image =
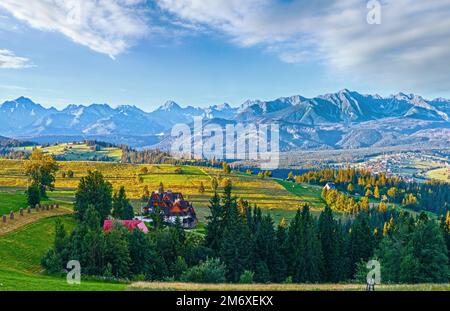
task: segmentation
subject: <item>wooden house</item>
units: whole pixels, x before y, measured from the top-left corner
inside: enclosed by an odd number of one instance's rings
[[[173,192],[169,190],[169,191],[161,193],[157,191],[153,192],[150,197],[147,204],[144,208],[144,215],[150,215],[159,211],[163,216],[164,223],[175,224],[178,218],[183,228],[191,228],[195,227],[198,221],[196,215],[194,208],[190,202],[184,199],[182,193]]]

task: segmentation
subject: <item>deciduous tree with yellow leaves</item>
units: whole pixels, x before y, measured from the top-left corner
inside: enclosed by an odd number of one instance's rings
[[[25,173],[29,178],[32,184],[36,185],[39,189],[40,193],[42,197],[46,197],[46,191],[48,190],[52,191],[54,189],[55,175],[59,168],[57,163],[50,154],[45,154],[39,149],[35,149],[32,153],[28,160],[25,161],[24,166]]]

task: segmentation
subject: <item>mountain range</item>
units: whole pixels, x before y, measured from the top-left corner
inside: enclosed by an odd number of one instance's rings
[[[232,107],[228,104],[214,105],[206,108],[192,107],[183,107],[170,100],[152,112],[146,112],[135,106],[124,105],[113,108],[107,104],[77,105],[70,105],[61,110],[46,108],[28,98],[22,97],[0,104],[0,135],[42,142],[68,141],[86,138],[128,144],[134,147],[162,146],[162,142],[167,141],[172,126],[178,123],[192,123],[194,117],[201,116],[208,122],[221,124],[232,123],[256,124],[277,122],[280,126],[281,147],[283,151],[302,149],[330,149],[392,146],[406,144],[432,144],[448,146],[450,142],[450,100],[442,98],[428,100],[418,95],[400,93],[386,97],[375,95],[366,95],[345,89],[340,91],[311,98],[300,96],[284,97],[269,101],[249,100],[238,107]]]

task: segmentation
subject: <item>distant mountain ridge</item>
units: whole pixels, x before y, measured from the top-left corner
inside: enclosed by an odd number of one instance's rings
[[[376,146],[390,146],[398,144],[416,144],[425,143],[448,144],[450,127],[450,100],[442,98],[428,100],[418,95],[400,93],[386,97],[375,95],[365,95],[345,89],[338,92],[308,98],[299,95],[279,98],[271,101],[249,100],[238,107],[232,107],[228,104],[214,105],[206,108],[192,107],[183,107],[170,100],[152,112],[146,112],[135,106],[124,105],[113,108],[107,104],[77,105],[70,105],[63,109],[47,108],[35,103],[30,99],[23,97],[11,101],[7,101],[0,105],[0,135],[17,138],[24,137],[28,139],[35,137],[41,141],[47,136],[67,137],[78,136],[94,138],[100,136],[103,140],[114,137],[114,142],[120,141],[126,143],[133,137],[131,145],[141,147],[150,141],[145,138],[141,144],[136,137],[153,136],[152,142],[158,141],[157,137],[166,137],[172,126],[178,123],[191,123],[196,116],[200,116],[210,121],[216,120],[220,122],[265,123],[276,122],[280,124],[282,150],[311,149],[352,148]]]

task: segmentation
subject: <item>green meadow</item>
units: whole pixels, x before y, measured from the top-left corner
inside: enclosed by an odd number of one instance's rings
[[[69,285],[63,277],[50,276],[42,274],[42,268],[40,264],[41,259],[45,254],[53,242],[54,236],[54,228],[56,217],[53,217],[40,220],[34,223],[25,226],[13,232],[0,237],[0,290],[72,290],[125,290],[126,284],[100,282],[92,280],[82,281],[80,285]],[[74,227],[75,222],[72,216],[59,216],[65,225],[66,229],[70,230]]]

